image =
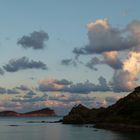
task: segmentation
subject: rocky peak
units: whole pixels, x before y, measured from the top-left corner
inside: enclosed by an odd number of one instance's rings
[[[129,99],[130,98],[136,99],[134,98],[140,99],[140,86],[139,86],[135,88],[133,92],[128,95]]]
[[[81,104],[78,105],[72,108],[72,112],[71,110],[72,113],[75,112],[83,113],[83,111],[86,112],[88,112],[90,109]]]
[[[90,109],[81,104],[74,106],[67,116],[64,117],[63,122],[63,123],[67,123],[67,124],[72,122],[74,124],[80,124],[85,123],[86,120],[85,120],[88,116],[89,118],[89,115]]]
[[[135,88],[134,91],[135,92],[136,92],[140,93],[140,86],[139,86]]]
[[[87,109],[88,108],[81,104],[78,105],[74,107],[77,108],[83,108]]]

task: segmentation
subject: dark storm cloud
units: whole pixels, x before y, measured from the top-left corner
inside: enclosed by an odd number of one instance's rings
[[[46,64],[42,63],[44,62],[39,61],[29,60],[29,58],[28,58],[24,56],[24,57],[17,59],[11,59],[8,64],[4,65],[3,68],[8,72],[15,72],[20,70],[29,69],[39,69],[46,70],[47,68]]]
[[[46,42],[49,38],[48,33],[47,33],[44,31],[35,31],[33,32],[29,35],[27,35],[29,36],[25,35],[18,40],[17,44],[21,45],[23,48],[31,48],[36,50],[41,49],[43,49],[45,46],[45,40]]]

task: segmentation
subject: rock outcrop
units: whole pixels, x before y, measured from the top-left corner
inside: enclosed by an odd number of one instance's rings
[[[77,124],[88,123],[86,122],[88,117],[89,117],[90,109],[89,109],[86,107],[80,104],[77,106],[73,107],[71,111],[70,111],[68,115],[63,118],[63,123],[65,123],[70,124],[68,123],[72,124],[70,123],[74,124]]]

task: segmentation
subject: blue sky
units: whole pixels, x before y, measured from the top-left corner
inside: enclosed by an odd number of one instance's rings
[[[79,53],[78,60],[75,59],[76,55],[73,52],[74,48],[81,48],[89,44],[90,40],[88,34],[88,29],[87,25],[90,23],[106,19],[110,26],[109,28],[115,28],[119,30],[125,29],[127,25],[136,20],[140,21],[139,8],[140,3],[139,0],[116,0],[69,0],[23,0],[25,1],[17,0],[1,0],[0,9],[0,17],[1,21],[0,26],[0,49],[1,47],[0,56],[0,67],[4,70],[4,75],[0,75],[1,81],[1,88],[10,89],[16,89],[17,86],[23,85],[28,86],[30,90],[36,91],[37,96],[41,96],[45,94],[49,94],[49,96],[60,94],[68,95],[69,96],[77,95],[76,91],[72,95],[68,90],[56,89],[46,90],[45,93],[37,90],[38,86],[42,80],[46,80],[45,82],[46,86],[48,86],[46,81],[51,79],[53,84],[55,80],[60,80],[65,79],[72,82],[75,87],[77,83],[83,83],[83,87],[86,80],[93,84],[98,85],[98,78],[102,77],[109,83],[114,73],[114,69],[111,68],[110,65],[102,64],[97,65],[98,70],[92,70],[84,65],[89,62],[91,58],[96,57],[100,58],[104,56],[96,53],[83,55]],[[13,72],[9,72],[2,67],[10,62],[8,61],[12,59],[16,60],[21,58],[25,55],[30,61],[32,60],[37,62],[40,61],[47,66],[48,69],[43,70],[42,68],[20,68],[20,70]],[[19,40],[24,36],[28,37],[35,31],[39,32],[42,31],[48,34],[49,39],[43,42],[45,44],[43,49],[38,49],[36,50],[31,47],[24,48],[21,44],[17,44],[18,40]],[[10,103],[14,104],[12,99],[17,98],[14,94],[10,95],[6,93],[2,93],[1,96],[3,100],[2,103],[8,98]],[[73,64],[69,65],[62,65],[62,60],[66,60],[71,58],[71,63],[75,62],[77,65],[73,67]],[[120,57],[127,57],[126,52],[119,52]],[[21,97],[28,93],[26,91],[19,91]],[[90,93],[96,94],[96,90],[91,90],[86,96],[92,94]],[[125,86],[124,90],[119,90],[118,92],[126,91],[124,92],[130,91]],[[25,108],[19,108],[19,110],[26,110],[26,106]],[[103,90],[97,90],[97,92],[101,92],[104,93]],[[115,91],[108,90],[111,94]],[[6,104],[2,104],[2,110],[5,105]],[[139,80],[135,82],[139,85]],[[136,76],[139,77],[139,71]],[[120,96],[124,95],[123,92]],[[129,50],[130,53],[133,50]],[[107,96],[111,96],[108,93]],[[61,104],[57,105],[61,107]],[[116,92],[114,96],[116,96]],[[44,104],[41,106],[42,108]],[[118,93],[117,98],[118,100]]]

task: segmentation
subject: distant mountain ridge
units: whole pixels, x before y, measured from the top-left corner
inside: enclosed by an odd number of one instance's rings
[[[134,91],[125,97],[119,100],[114,104],[106,108],[104,108],[94,109],[96,108],[90,109],[82,105],[81,104],[77,106],[72,108],[68,115],[63,118],[63,123],[66,124],[85,124],[87,123],[92,124],[96,124],[97,127],[104,128],[118,129],[135,130],[139,130],[140,132],[140,86],[138,87],[136,87]]]
[[[2,111],[0,112],[0,116],[18,116],[16,117],[25,116],[56,116],[56,113],[54,112],[55,111],[49,108],[45,108],[43,109],[37,110],[25,113],[20,113],[13,111]]]

